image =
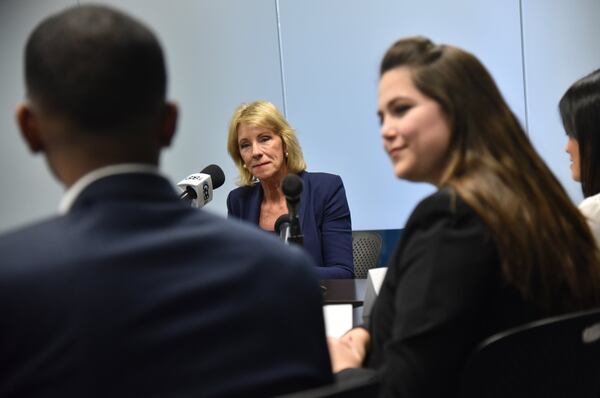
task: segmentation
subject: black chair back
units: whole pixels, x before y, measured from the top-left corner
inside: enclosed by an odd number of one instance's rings
[[[493,336],[482,343],[470,359],[464,370],[460,398],[503,398],[538,397],[551,398],[555,397],[600,398],[600,309],[586,311],[540,320]]]
[[[382,240],[380,235],[376,232],[362,231],[353,231],[352,234],[353,259],[355,278],[358,279],[363,279],[367,278],[368,270],[372,268],[377,267],[382,246]]]

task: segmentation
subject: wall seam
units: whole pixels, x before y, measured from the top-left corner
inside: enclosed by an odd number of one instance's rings
[[[522,74],[523,84],[524,105],[525,117],[525,130],[528,136],[530,135],[529,126],[529,117],[527,89],[527,81],[526,64],[525,37],[523,9],[523,0],[519,0],[520,31],[521,49]]]
[[[283,55],[283,50],[281,30],[281,22],[280,13],[279,0],[275,0],[276,16],[277,35],[278,39],[279,58],[279,62],[281,81],[281,85],[283,105],[283,114],[287,119],[287,97],[285,81],[285,77]]]

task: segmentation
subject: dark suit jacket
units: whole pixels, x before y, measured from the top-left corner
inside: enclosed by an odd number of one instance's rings
[[[311,261],[301,250],[287,247],[274,237],[259,233],[255,228],[189,207],[182,203],[168,181],[152,174],[122,174],[101,179],[88,186],[77,199],[69,213],[0,237],[0,397],[197,397],[268,396],[322,384],[331,381],[329,359],[325,341],[320,291]]]
[[[371,350],[367,365],[382,371],[384,397],[453,397],[457,395],[461,371],[469,355],[484,338],[508,328],[540,318],[544,315],[531,304],[523,300],[516,290],[506,284],[501,272],[500,259],[490,232],[479,216],[458,195],[454,202],[448,191],[442,190],[422,201],[410,216],[399,245],[391,261],[371,316]]]
[[[353,278],[352,237],[351,218],[343,184],[340,177],[334,174],[301,172],[299,175],[303,182],[303,190],[301,194],[299,215],[304,239],[304,247],[316,262],[319,279]],[[263,192],[261,185],[257,183],[252,186],[246,186],[238,188],[230,192],[227,200],[228,214],[232,216],[258,225]]]

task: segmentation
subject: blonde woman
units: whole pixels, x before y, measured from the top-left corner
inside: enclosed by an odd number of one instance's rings
[[[344,187],[340,177],[334,174],[307,172],[300,145],[294,131],[284,117],[272,103],[265,101],[255,101],[238,107],[234,113],[230,122],[228,137],[228,151],[240,173],[240,187],[230,192],[227,202],[229,216],[249,221],[268,231],[273,231],[276,220],[282,215],[288,213],[285,197],[281,188],[282,181],[290,173],[296,174],[302,179],[303,187],[300,199],[299,215],[304,238],[303,246],[312,257],[316,264],[319,279],[353,278],[353,266],[350,210],[347,201]]]

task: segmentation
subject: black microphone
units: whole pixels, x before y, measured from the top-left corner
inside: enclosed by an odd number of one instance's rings
[[[303,183],[301,178],[294,174],[289,174],[283,179],[282,186],[282,190],[286,198],[286,202],[288,209],[289,222],[290,224],[289,230],[290,230],[287,242],[291,242],[303,245],[303,235],[301,229],[299,218],[300,196],[303,189]]]
[[[180,196],[180,199],[190,203],[191,207],[201,208],[213,199],[213,190],[218,188],[224,184],[225,180],[225,176],[223,170],[217,165],[211,164],[203,169],[200,173],[195,173],[187,177],[177,184],[183,191]]]

